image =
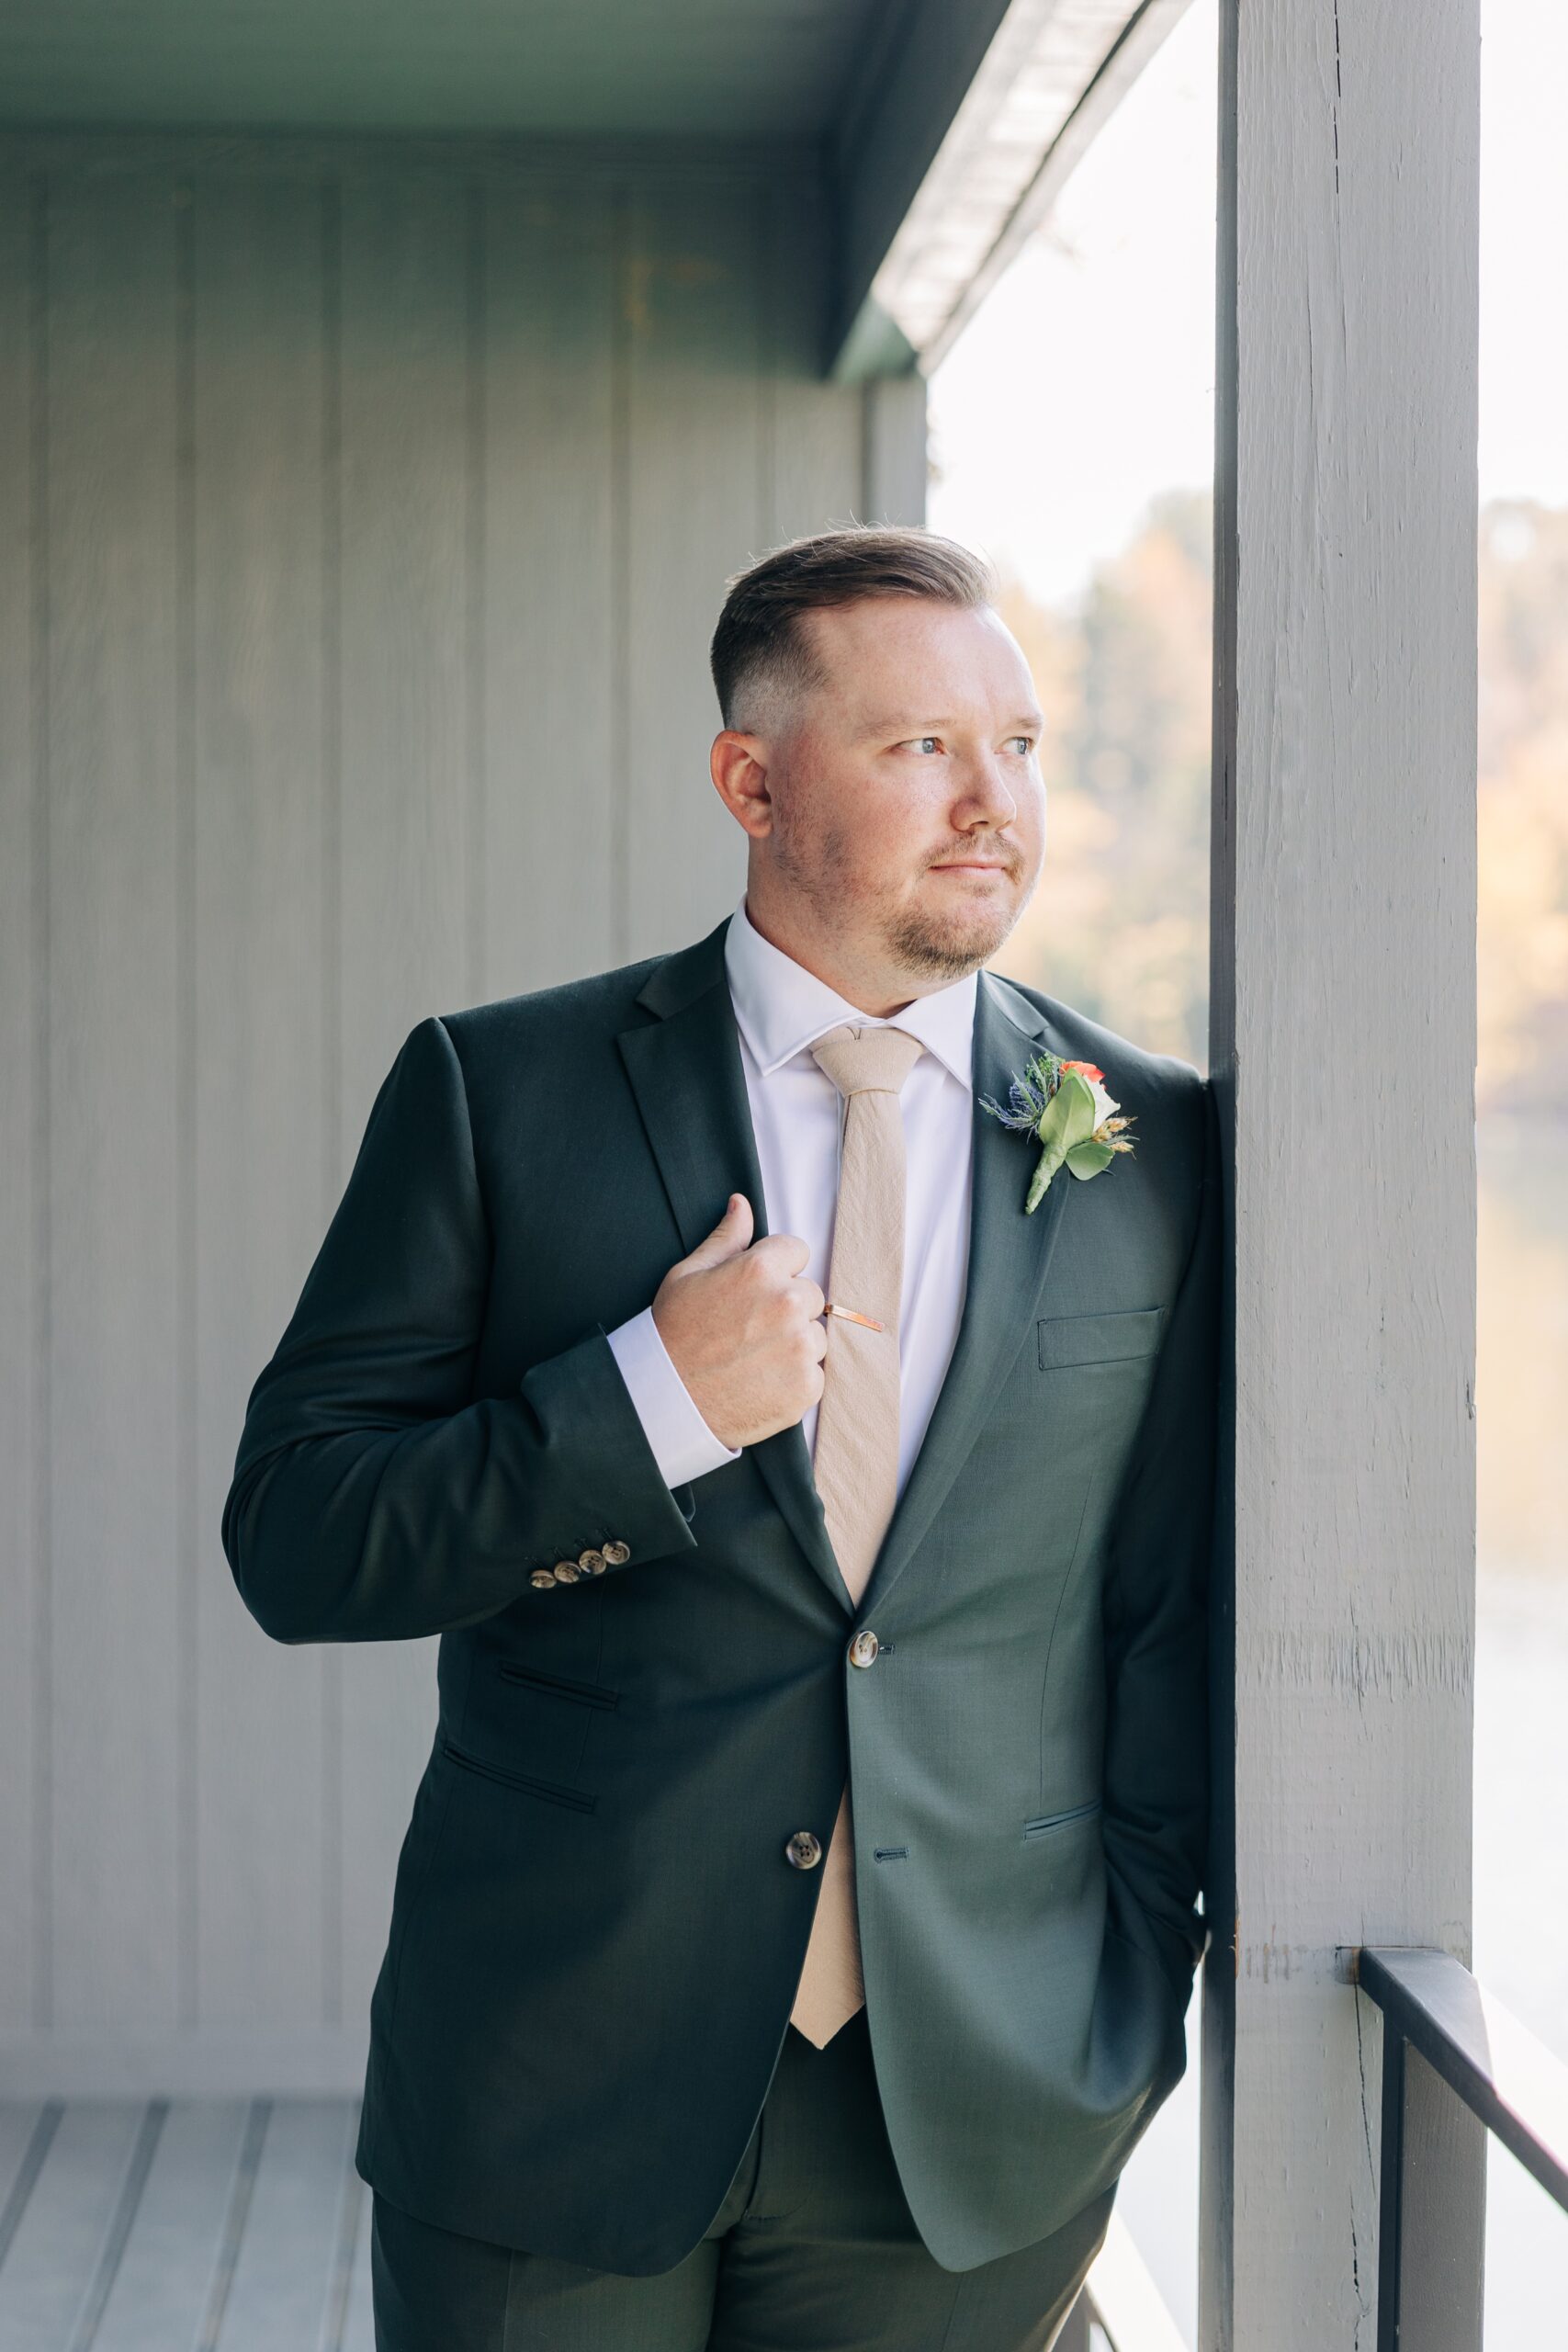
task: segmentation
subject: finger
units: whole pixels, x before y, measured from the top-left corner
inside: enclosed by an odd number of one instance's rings
[[[688,1264],[700,1268],[719,1264],[744,1252],[752,1239],[753,1220],[750,1205],[745,1195],[738,1193],[730,1195],[722,1216],[707,1237],[688,1258]]]
[[[807,1244],[798,1237],[788,1233],[767,1235],[752,1245],[750,1255],[761,1261],[783,1279],[800,1273],[809,1260],[810,1251]]]

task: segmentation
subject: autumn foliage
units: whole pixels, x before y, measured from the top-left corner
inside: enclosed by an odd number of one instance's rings
[[[1012,585],[1001,606],[1032,666],[1047,722],[1042,753],[1048,795],[1046,861],[1038,891],[996,965],[1040,985],[1146,1046],[1207,1066],[1211,530],[1208,496],[1182,492],[1156,500],[1129,548],[1097,571],[1076,612],[1046,611]],[[1477,1107],[1568,1115],[1568,514],[1521,502],[1497,502],[1481,514]]]

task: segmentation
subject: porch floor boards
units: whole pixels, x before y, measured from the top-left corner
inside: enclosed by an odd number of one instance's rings
[[[373,2352],[369,2252],[370,2195],[353,2167],[359,2103],[344,2098],[0,2102],[0,2352]]]

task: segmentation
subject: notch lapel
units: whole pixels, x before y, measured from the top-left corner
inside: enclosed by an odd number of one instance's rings
[[[878,1609],[922,1539],[972,1447],[1032,1326],[1064,1216],[1078,1180],[1060,1169],[1033,1215],[1022,1206],[1038,1147],[981,1108],[982,1095],[1007,1103],[1011,1078],[1042,1046],[1070,1058],[1071,1048],[1023,994],[998,976],[981,969],[976,994],[973,1053],[972,1194],[965,1295],[953,1351],[921,1443],[889,1524],[862,1603],[863,1617]]]
[[[661,960],[636,1000],[657,1018],[619,1034],[616,1042],[685,1251],[693,1250],[717,1223],[729,1192],[741,1191],[751,1203],[758,1238],[767,1232],[766,1209],[734,1012],[723,960],[728,917],[703,940]],[[801,1424],[797,1422],[747,1449],[815,1571],[843,1611],[851,1611],[850,1597],[829,1540]]]
[[[1032,1216],[1022,1208],[1032,1163],[1032,1145],[981,1108],[982,1095],[1006,1102],[1012,1076],[1041,1046],[1067,1056],[1071,1046],[1020,990],[984,969],[978,976],[973,1049],[972,1197],[965,1296],[953,1351],[925,1434],[886,1534],[859,1614],[878,1608],[925,1535],[977,1436],[1034,1318],[1066,1208],[1077,1183],[1063,1168]],[[693,1250],[716,1223],[729,1192],[742,1191],[752,1204],[757,1237],[768,1231],[761,1173],[723,954],[728,917],[703,940],[661,960],[637,998],[655,1019],[618,1035],[617,1045],[684,1249]],[[830,1543],[799,1422],[747,1449],[815,1572],[842,1610],[855,1613]]]

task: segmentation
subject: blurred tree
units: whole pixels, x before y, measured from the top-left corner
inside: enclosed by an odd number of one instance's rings
[[[1480,537],[1480,667],[1477,1109],[1568,1114],[1568,512],[1512,501],[1493,503],[1483,511]]]
[[[1129,548],[1098,569],[1075,609],[1047,611],[1010,582],[1000,606],[1032,664],[1047,721],[1041,758],[1048,793],[1046,859],[1037,893],[995,965],[1048,990],[1144,1045],[1206,1067],[1212,507],[1207,492],[1186,491],[1156,499]],[[1481,516],[1477,1109],[1568,1114],[1568,514],[1523,502],[1494,502]]]
[[[1156,499],[1132,545],[1096,571],[1077,611],[1053,614],[1033,604],[1016,582],[1005,587],[1000,608],[1031,662],[1047,721],[1041,759],[1048,793],[1045,865],[1034,898],[995,965],[1061,998],[1145,1046],[1206,1066],[1211,597],[1209,495],[1185,491]]]

